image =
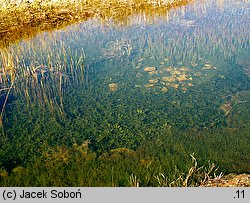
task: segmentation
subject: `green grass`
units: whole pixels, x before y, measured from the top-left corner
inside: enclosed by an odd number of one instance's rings
[[[137,187],[142,186],[147,187],[151,186],[158,187],[179,187],[200,186],[212,178],[216,177],[218,172],[214,164],[207,163],[203,166],[199,166],[196,159],[191,155],[192,159],[187,160],[187,169],[179,169],[174,165],[168,164],[172,171],[168,173],[163,166],[163,168],[159,167],[158,163],[153,160],[149,161],[145,161],[146,154],[139,150],[137,151],[130,150],[123,148],[123,150],[118,149],[105,154],[98,155],[90,150],[89,150],[87,141],[82,144],[80,145],[75,144],[71,147],[59,147],[49,148],[35,161],[26,167],[19,166],[7,172],[4,168],[0,169],[0,185],[3,186],[84,186],[104,186],[108,187],[121,186],[126,186]]]

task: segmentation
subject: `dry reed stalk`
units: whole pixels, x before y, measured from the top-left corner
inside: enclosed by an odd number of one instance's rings
[[[140,180],[138,179],[136,175],[131,174],[129,179],[129,183],[131,187],[139,187]]]

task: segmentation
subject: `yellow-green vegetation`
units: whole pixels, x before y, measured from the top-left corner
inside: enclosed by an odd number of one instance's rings
[[[32,37],[38,32],[44,30],[49,30],[67,25],[73,23],[86,20],[90,17],[97,17],[104,20],[108,19],[112,19],[118,22],[127,22],[132,14],[137,14],[144,13],[147,15],[153,15],[157,14],[161,15],[165,15],[167,10],[173,7],[185,4],[190,0],[42,0],[44,1],[39,0],[21,1],[4,0],[0,2],[0,46],[5,46],[12,42],[22,38]]]
[[[35,101],[39,103],[39,106],[48,106],[50,110],[58,113],[64,116],[63,101],[63,89],[69,84],[73,82],[79,85],[83,82],[84,66],[83,67],[84,51],[77,50],[73,51],[61,42],[60,49],[55,52],[53,48],[47,46],[45,41],[41,41],[39,48],[39,50],[31,44],[29,46],[29,50],[24,57],[24,50],[18,47],[17,49],[13,50],[5,48],[0,49],[0,92],[3,103],[0,110],[0,126],[3,127],[2,122],[4,115],[5,108],[12,92],[15,96],[17,95],[25,100],[26,100],[29,105]],[[27,55],[30,59],[29,63],[25,62],[25,58]]]
[[[235,50],[245,49],[243,44],[249,45],[246,36],[237,20],[230,19],[234,24],[228,28],[227,19],[213,26],[217,21],[216,12],[206,20],[213,25],[189,18],[174,22],[170,20],[175,16],[182,19],[185,13],[182,8],[166,12],[168,8],[178,4],[167,4],[171,1],[146,1],[142,0],[120,1],[52,1],[1,1],[1,26],[0,51],[0,107],[2,126],[0,134],[0,186],[198,186],[213,183],[212,178],[220,179],[222,175],[216,168],[225,173],[249,173],[249,124],[250,106],[249,78],[236,60]],[[90,17],[94,19],[53,32],[44,32],[33,38],[9,46],[13,41],[36,35],[39,31],[52,29],[85,20]],[[169,19],[155,18],[152,25],[150,15],[165,15]],[[247,67],[245,60],[243,56],[241,65]],[[116,26],[131,22],[130,26]],[[198,10],[194,4],[184,8],[189,9],[193,6]],[[188,1],[173,1],[181,4]],[[234,43],[227,41],[233,37]],[[203,13],[196,16],[204,17]],[[222,36],[224,40],[217,40]]]
[[[143,148],[139,149],[135,151],[125,148],[114,149],[99,156],[88,148],[89,141],[86,141],[79,145],[75,143],[70,147],[50,147],[43,151],[41,156],[30,165],[26,167],[18,166],[8,172],[4,168],[0,168],[0,185],[3,186],[85,186],[110,186],[114,187],[121,186],[139,187],[142,186],[146,187],[150,186],[159,187],[186,187],[203,185],[208,181],[219,176],[218,168],[213,163],[209,162],[202,166],[198,165],[196,158],[192,154],[192,163],[189,157],[186,162],[187,170],[179,169],[172,161],[171,172],[165,170],[167,169],[157,166],[158,160],[154,157],[149,157],[149,152],[145,152]]]

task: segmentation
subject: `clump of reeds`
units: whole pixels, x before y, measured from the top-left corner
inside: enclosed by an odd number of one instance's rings
[[[204,185],[205,183],[214,178],[222,177],[220,173],[220,176],[216,175],[216,170],[217,172],[218,168],[216,168],[215,164],[209,162],[208,166],[202,165],[204,166],[198,166],[197,159],[193,156],[195,155],[190,155],[192,159],[192,165],[189,169],[187,173],[180,173],[177,169],[174,176],[170,178],[162,173],[158,173],[160,174],[154,176],[158,182],[158,186],[163,187],[195,187]]]
[[[10,53],[5,49],[2,50],[0,49],[0,93],[0,99],[1,103],[0,108],[0,128],[2,128],[2,121],[4,113],[4,112],[6,106],[11,92],[14,87],[16,76],[16,71],[15,66],[13,62],[13,55]]]
[[[80,86],[84,78],[84,69],[83,62],[85,58],[83,50],[75,50],[73,51],[62,43],[56,48],[48,45],[42,39],[40,42],[40,46],[36,46],[32,43],[23,47],[20,45],[12,48],[0,49],[0,91],[1,95],[0,112],[0,127],[4,128],[2,122],[4,118],[4,114],[10,95],[21,100],[29,105],[30,103],[35,104],[39,107],[44,108],[48,107],[51,112],[59,113],[60,115],[64,115],[63,98],[64,90],[66,86],[73,83]]]
[[[214,163],[209,162],[207,166],[204,165],[199,167],[196,158],[192,155],[190,155],[192,159],[192,164],[189,169],[187,173],[181,172],[175,166],[175,170],[174,174],[168,175],[166,175],[162,173],[154,174],[153,177],[159,187],[193,187],[202,186],[206,185],[207,182],[213,179],[219,180],[218,179],[222,178],[223,174],[224,173],[220,173],[220,175],[217,175],[216,172],[219,168],[216,168]],[[139,187],[144,184],[140,180],[140,178],[133,174],[131,174],[129,180],[129,185],[132,187]],[[146,177],[146,179],[151,179],[151,177]]]

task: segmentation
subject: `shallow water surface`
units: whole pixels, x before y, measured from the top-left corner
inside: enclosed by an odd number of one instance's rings
[[[80,143],[87,139],[91,142],[93,149],[107,150],[120,147],[136,148],[144,141],[163,134],[170,130],[187,131],[199,131],[210,129],[237,128],[249,126],[249,76],[250,62],[249,58],[250,48],[249,40],[250,32],[250,26],[249,1],[231,0],[209,0],[205,1],[195,1],[185,6],[171,10],[163,17],[156,16],[150,19],[143,13],[131,17],[124,22],[103,21],[94,18],[82,23],[70,26],[62,30],[40,34],[31,40],[24,40],[1,51],[0,63],[5,67],[13,65],[17,67],[12,90],[5,107],[3,120],[4,136],[16,143],[25,138],[24,145],[20,148],[30,154],[29,142],[38,145],[47,141],[50,145]],[[9,87],[13,81],[13,76],[5,70],[6,77],[1,75],[1,88]],[[1,105],[3,108],[7,91],[1,97]]]

